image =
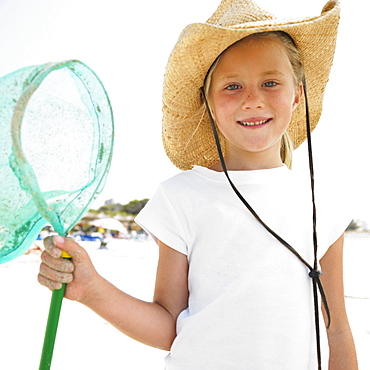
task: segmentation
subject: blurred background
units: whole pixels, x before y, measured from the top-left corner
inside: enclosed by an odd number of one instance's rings
[[[98,208],[108,200],[118,203],[125,204],[135,199],[150,198],[156,189],[158,183],[179,172],[166,157],[161,143],[161,100],[163,76],[169,54],[183,28],[189,23],[205,21],[218,6],[219,0],[175,2],[170,0],[118,2],[114,0],[92,0],[88,2],[81,0],[0,0],[0,77],[25,66],[72,59],[79,59],[95,71],[107,89],[113,108],[115,120],[115,147],[112,165],[105,189],[97,199],[93,207]],[[314,135],[314,155],[317,178],[333,187],[333,182],[340,193],[349,198],[352,208],[353,219],[370,221],[369,196],[370,177],[367,172],[370,149],[369,141],[370,119],[367,112],[369,93],[366,73],[367,67],[365,31],[368,4],[362,0],[342,0],[342,15],[334,64],[325,97],[323,115]],[[297,17],[318,15],[326,2],[320,0],[313,0],[304,3],[291,0],[259,0],[259,5],[279,17]],[[306,168],[306,145],[296,150],[295,169]]]

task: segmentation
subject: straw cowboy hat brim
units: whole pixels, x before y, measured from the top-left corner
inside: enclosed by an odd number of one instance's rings
[[[162,137],[166,153],[175,166],[183,170],[190,169],[195,165],[210,167],[219,160],[210,123],[207,114],[201,110],[200,89],[203,85],[205,76],[214,61],[223,51],[236,42],[254,33],[273,31],[284,31],[292,37],[300,53],[302,63],[304,67],[310,111],[311,131],[315,128],[321,116],[323,96],[334,56],[340,9],[337,1],[329,1],[319,16],[297,20],[278,20],[249,0],[224,0],[210,19],[205,23],[191,24],[184,29],[169,58],[164,82],[163,97],[163,124]],[[306,138],[305,104],[303,98],[294,113],[288,131],[296,149]],[[224,139],[221,134],[221,143]]]

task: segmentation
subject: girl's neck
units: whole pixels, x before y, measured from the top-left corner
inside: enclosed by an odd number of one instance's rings
[[[283,164],[284,163],[280,162],[281,163],[273,166],[253,166],[255,165],[248,166],[248,165],[241,167],[237,166],[239,167],[228,166],[226,162],[226,167],[228,171],[248,171],[257,170],[268,169],[277,168],[283,166]],[[210,169],[215,171],[218,172],[223,172],[222,166],[220,162],[217,162],[216,164],[210,167]]]
[[[227,152],[224,158],[227,170],[234,171],[256,170],[276,168],[284,165],[279,155],[267,155],[261,155],[261,153],[248,153],[248,155],[240,156],[230,156]],[[222,167],[221,162],[217,162],[217,163],[209,168],[215,171],[220,172],[223,171]]]

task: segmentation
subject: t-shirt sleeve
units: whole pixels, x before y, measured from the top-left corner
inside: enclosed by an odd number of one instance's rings
[[[183,254],[187,255],[187,249],[186,236],[180,221],[179,216],[169,198],[168,198],[162,185],[159,185],[157,191],[138,215],[135,219],[135,222],[140,226],[158,243],[158,239],[171,248]]]
[[[326,194],[325,199],[321,198],[319,204],[317,219],[318,223],[318,240],[320,245],[320,238],[321,240],[321,249],[319,246],[319,253],[318,257],[321,258],[326,252],[338,239],[345,231],[349,225],[352,219],[352,215],[350,203],[344,194],[339,195],[334,192],[331,194]]]

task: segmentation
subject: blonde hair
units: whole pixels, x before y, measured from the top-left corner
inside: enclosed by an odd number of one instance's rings
[[[248,36],[244,39],[259,40],[276,39],[281,41],[287,53],[287,55],[292,66],[294,80],[298,93],[299,86],[304,77],[304,70],[300,58],[299,52],[292,38],[287,33],[280,31],[271,31],[267,32],[257,33]],[[280,149],[280,156],[282,161],[288,168],[292,169],[292,160],[294,148],[293,143],[287,131],[285,131],[282,137]],[[222,54],[221,53],[212,65],[208,72],[204,81],[204,91],[207,98],[209,97],[210,86],[213,73],[219,61]],[[202,102],[201,110],[205,111],[205,103]],[[209,101],[211,110],[212,110],[212,105]]]

